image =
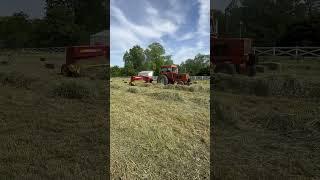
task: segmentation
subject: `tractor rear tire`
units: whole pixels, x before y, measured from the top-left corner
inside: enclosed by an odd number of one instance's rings
[[[234,75],[236,72],[235,68],[233,64],[221,63],[222,64],[217,64],[214,70],[215,73],[223,73],[227,74]]]
[[[168,84],[168,80],[167,76],[163,75],[160,75],[157,79],[157,83],[162,83],[160,84],[167,85]]]

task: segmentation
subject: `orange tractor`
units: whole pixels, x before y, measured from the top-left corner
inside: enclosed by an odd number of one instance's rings
[[[190,85],[191,85],[191,81],[190,77],[188,73],[183,73],[179,74],[178,69],[179,68],[175,65],[164,65],[166,66],[161,66],[160,74],[157,79],[157,83],[160,83],[165,85],[170,84]],[[132,76],[130,81],[130,85],[134,85],[134,81],[138,80],[142,80],[146,82],[144,83],[152,83],[153,79],[153,72],[151,71],[143,71],[137,76]],[[146,72],[145,74],[142,72]]]

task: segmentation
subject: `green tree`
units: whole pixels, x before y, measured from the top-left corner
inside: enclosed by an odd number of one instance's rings
[[[146,62],[145,62],[148,69],[153,69],[155,75],[158,75],[160,71],[160,67],[165,64],[165,59],[170,57],[166,56],[165,55],[165,50],[163,46],[159,43],[155,42],[151,44],[150,44],[146,50],[144,51],[146,56]],[[168,59],[170,62],[171,58],[171,56],[170,59]]]
[[[30,23],[28,15],[23,12],[18,12],[9,17],[2,18],[0,24],[1,28],[0,33],[0,39],[3,40],[5,45],[9,48],[19,48],[27,46],[29,41],[30,41],[31,23]]]
[[[125,63],[125,67],[128,68],[134,69],[135,73],[136,72],[143,70],[145,61],[145,57],[143,48],[141,48],[141,47],[137,45],[135,46],[129,50],[129,52],[126,51],[123,57],[124,63]]]
[[[190,73],[190,75],[199,76],[206,75],[210,75],[210,59],[209,55],[207,55],[197,54],[194,59],[188,59],[184,62],[181,63],[180,68],[180,72],[186,73]]]
[[[110,68],[111,70],[111,77],[119,77],[123,75],[122,72],[121,68],[118,66],[114,66]]]

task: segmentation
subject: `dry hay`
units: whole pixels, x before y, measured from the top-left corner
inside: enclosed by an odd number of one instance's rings
[[[95,95],[93,89],[86,84],[85,83],[72,80],[64,80],[52,87],[52,94],[55,96],[57,96],[70,99],[80,99],[94,96]]]
[[[122,87],[120,85],[112,83],[110,86],[111,89],[120,89]]]
[[[140,92],[140,89],[139,89],[135,87],[129,87],[127,90],[128,92],[133,93],[135,94]]]
[[[170,101],[184,101],[183,97],[178,93],[174,92],[155,92],[153,93],[149,93],[145,95],[147,95],[155,98],[159,100]]]
[[[300,80],[296,77],[291,75],[272,75],[264,77],[259,77],[253,78],[241,76],[232,76],[224,74],[215,74],[215,79],[212,81],[214,89],[215,90],[231,92],[243,94],[249,94],[259,96],[276,96],[297,97],[312,98],[316,97],[319,98],[317,91],[313,91],[311,87],[316,87],[320,84],[318,82],[316,86],[313,82]]]
[[[45,66],[47,69],[54,69],[55,67],[55,65],[50,63],[46,63]]]
[[[211,90],[207,88],[206,88],[202,85],[201,84],[186,86],[188,85],[181,85],[175,84],[177,85],[169,84],[161,87],[164,89],[171,89],[184,91],[195,92],[207,92]]]
[[[28,89],[31,87],[32,83],[36,81],[37,79],[34,77],[29,76],[25,76],[25,75],[18,72],[15,72],[13,71],[8,73],[0,72],[0,83],[3,85],[8,85],[19,88],[24,88]]]
[[[211,116],[215,117],[214,124],[216,126],[222,128],[235,128],[238,126],[237,124],[238,118],[239,120],[239,115],[237,111],[235,111],[233,107],[226,104],[222,101],[212,97],[212,103]]]
[[[265,71],[265,66],[259,65],[256,66],[256,71],[262,73],[266,72]]]
[[[280,63],[272,62],[263,62],[258,64],[266,67],[270,70],[277,71],[281,71],[282,66],[281,65]]]

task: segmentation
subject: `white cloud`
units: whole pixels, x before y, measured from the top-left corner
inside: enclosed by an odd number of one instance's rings
[[[146,12],[152,15],[158,15],[158,11],[150,5],[146,8]]]
[[[209,37],[210,33],[210,1],[208,0],[198,0],[199,6],[199,16],[198,27],[198,31],[200,35],[207,36]]]
[[[180,63],[187,60],[188,59],[193,59],[196,55],[200,53],[201,54],[208,54],[208,53],[205,48],[199,47],[201,48],[197,47],[185,46],[180,48],[179,48],[173,56],[173,61],[174,59],[175,63]]]
[[[187,33],[181,36],[176,37],[177,40],[179,41],[183,41],[193,39],[195,37],[195,33],[194,32],[190,32],[188,33]]]
[[[110,43],[111,49],[111,65],[123,65],[123,61],[122,58],[125,51],[137,44],[144,48],[149,44],[156,41],[162,44],[166,48],[166,53],[172,55],[174,62],[178,64],[189,58],[194,58],[199,53],[208,54],[209,34],[210,31],[209,26],[209,0],[199,0],[195,1],[191,4],[186,5],[186,1],[182,0],[168,0],[169,6],[165,9],[160,9],[149,1],[144,0],[140,0],[144,6],[139,9],[135,9],[135,11],[141,11],[142,14],[146,14],[142,17],[134,17],[129,19],[127,14],[121,8],[121,6],[117,6],[116,1],[112,0],[110,9],[111,19],[111,27],[110,31],[111,35]],[[199,17],[198,22],[195,22],[196,30],[192,31],[189,29],[182,29],[181,27],[190,20],[186,19],[189,12],[187,8],[193,8],[195,7],[199,7],[198,12]],[[178,41],[186,41],[181,48]],[[139,24],[135,22],[139,18],[144,18],[139,20]]]

